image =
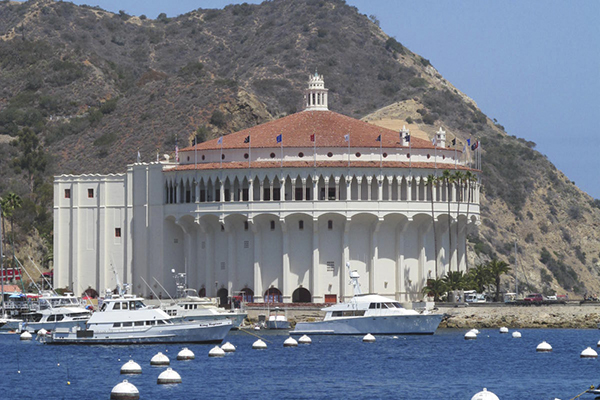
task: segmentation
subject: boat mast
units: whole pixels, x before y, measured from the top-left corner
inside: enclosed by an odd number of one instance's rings
[[[517,239],[515,238],[514,246],[515,254],[515,290],[516,296],[518,299],[518,276],[517,265],[518,267],[517,258]]]
[[[346,266],[348,269],[350,278],[352,282],[354,292],[354,296],[361,295],[362,293],[359,282],[358,283],[359,275],[357,271],[351,271],[350,268],[350,263],[348,262],[347,261]]]
[[[3,242],[2,221],[3,217],[2,210],[2,206],[0,202],[0,278],[1,282],[2,302],[2,313],[1,317],[5,315],[4,289],[4,281],[5,273],[4,275],[3,252]]]

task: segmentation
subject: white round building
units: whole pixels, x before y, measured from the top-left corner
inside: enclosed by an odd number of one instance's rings
[[[352,297],[346,264],[359,273],[363,290],[403,301],[421,300],[427,279],[443,276],[449,270],[464,270],[466,225],[479,220],[479,183],[473,177],[479,173],[455,158],[462,153],[446,147],[445,133],[440,127],[434,142],[412,137],[407,130],[396,132],[329,111],[323,78],[316,74],[310,77],[302,112],[181,150],[179,163],[167,161],[129,164],[127,174],[66,176],[55,177],[55,239],[54,243],[55,285],[82,292],[89,286],[99,291],[115,286],[113,269],[140,294],[150,296],[152,292],[167,297],[157,280],[172,296],[176,290],[171,270],[187,273],[189,287],[198,289],[201,295],[225,298],[240,293],[253,302],[338,302]],[[429,184],[431,177],[442,177],[445,170],[464,177],[454,182],[450,180]]]

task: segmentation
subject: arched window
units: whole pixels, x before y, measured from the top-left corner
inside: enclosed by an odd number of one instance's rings
[[[310,291],[305,288],[301,287],[299,287],[293,292],[292,297],[292,302],[295,303],[310,303],[312,299],[312,297]]]
[[[282,294],[280,290],[276,288],[270,288],[265,292],[264,297],[264,302],[267,303],[281,303],[282,301]]]

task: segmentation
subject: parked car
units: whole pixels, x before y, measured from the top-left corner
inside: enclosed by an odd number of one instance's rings
[[[556,301],[557,300],[557,296],[555,295],[550,295],[546,297],[546,300],[552,301]]]
[[[530,302],[534,303],[543,302],[544,300],[543,295],[539,293],[534,293],[527,295],[524,299],[525,302]]]

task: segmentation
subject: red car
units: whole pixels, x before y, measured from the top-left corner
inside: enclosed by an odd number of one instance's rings
[[[539,293],[534,293],[527,295],[524,299],[525,302],[543,302],[544,300],[543,295]]]

